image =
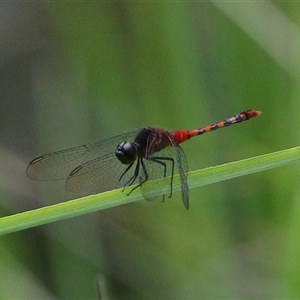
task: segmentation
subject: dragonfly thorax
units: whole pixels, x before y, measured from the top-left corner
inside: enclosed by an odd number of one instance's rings
[[[127,165],[132,163],[137,159],[138,155],[138,148],[136,143],[134,142],[124,142],[126,141],[119,143],[115,152],[116,157],[120,160],[120,162]]]

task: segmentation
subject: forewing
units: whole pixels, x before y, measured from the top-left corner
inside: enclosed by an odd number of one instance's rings
[[[56,180],[68,178],[72,171],[81,166],[90,162],[90,170],[88,167],[85,172],[91,170],[92,173],[96,174],[106,173],[110,171],[114,165],[121,164],[115,156],[115,151],[118,144],[123,141],[133,141],[136,135],[141,129],[132,129],[134,130],[125,131],[115,135],[109,136],[98,141],[90,143],[77,147],[55,152],[38,157],[30,162],[27,168],[27,174],[31,179],[40,180]],[[94,171],[97,167],[103,170]],[[79,171],[78,174],[74,173],[74,176],[80,175]],[[85,175],[88,177],[92,175]],[[104,163],[101,163],[102,159]],[[91,165],[95,164],[95,166]]]

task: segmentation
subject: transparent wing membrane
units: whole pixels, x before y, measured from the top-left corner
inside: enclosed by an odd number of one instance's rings
[[[149,145],[147,146],[147,150],[150,155],[145,158],[145,166],[148,176],[148,181],[141,187],[144,198],[148,200],[152,200],[163,193],[165,197],[172,197],[172,187],[174,175],[179,174],[182,184],[183,190],[182,195],[185,200],[184,205],[188,208],[188,191],[186,177],[186,173],[188,169],[186,157],[180,146],[175,143],[173,139],[167,131],[154,131],[149,138]],[[143,171],[140,178],[140,182],[146,181],[145,180]],[[163,149],[162,146],[167,144],[170,144]],[[156,180],[163,178],[165,180]]]
[[[115,151],[119,142],[125,140],[134,140],[135,135],[142,129],[135,129],[129,131],[121,132],[120,134],[111,136],[98,141],[87,144],[77,147],[55,152],[41,156],[31,161],[27,168],[27,173],[30,178],[37,180],[53,180],[66,179],[72,177],[79,176],[84,177],[84,173],[88,177],[90,176],[89,171],[93,172],[98,175],[102,171],[104,173],[113,172],[112,166],[120,163],[115,156]],[[71,177],[70,175],[73,171],[73,170],[81,167],[82,171],[75,173]],[[101,169],[96,172],[96,168]]]

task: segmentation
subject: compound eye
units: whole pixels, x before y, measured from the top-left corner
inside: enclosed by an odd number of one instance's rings
[[[121,142],[117,147],[116,151],[115,152],[116,157],[124,164],[129,164],[133,163],[136,159],[138,155],[138,151],[137,146],[134,142],[130,143],[131,142]]]

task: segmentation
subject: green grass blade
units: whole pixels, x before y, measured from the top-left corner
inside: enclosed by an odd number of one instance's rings
[[[263,155],[234,162],[224,164],[195,171],[189,172],[188,177],[189,175],[189,188],[192,188],[214,183],[225,180],[235,178],[241,176],[263,171],[278,167],[295,161],[300,159],[300,146],[292,148]]]
[[[0,235],[25,229],[84,214],[136,201],[143,199],[140,189],[135,190],[130,196],[126,196],[126,190],[123,194],[120,189],[116,190],[89,196],[30,211],[25,212],[10,216],[4,217],[0,219]],[[193,188],[245,175],[266,170],[284,165],[300,159],[300,147],[293,148],[255,157],[195,171],[189,172],[188,177],[189,188]],[[180,191],[180,185],[178,175],[174,179],[173,192]]]

